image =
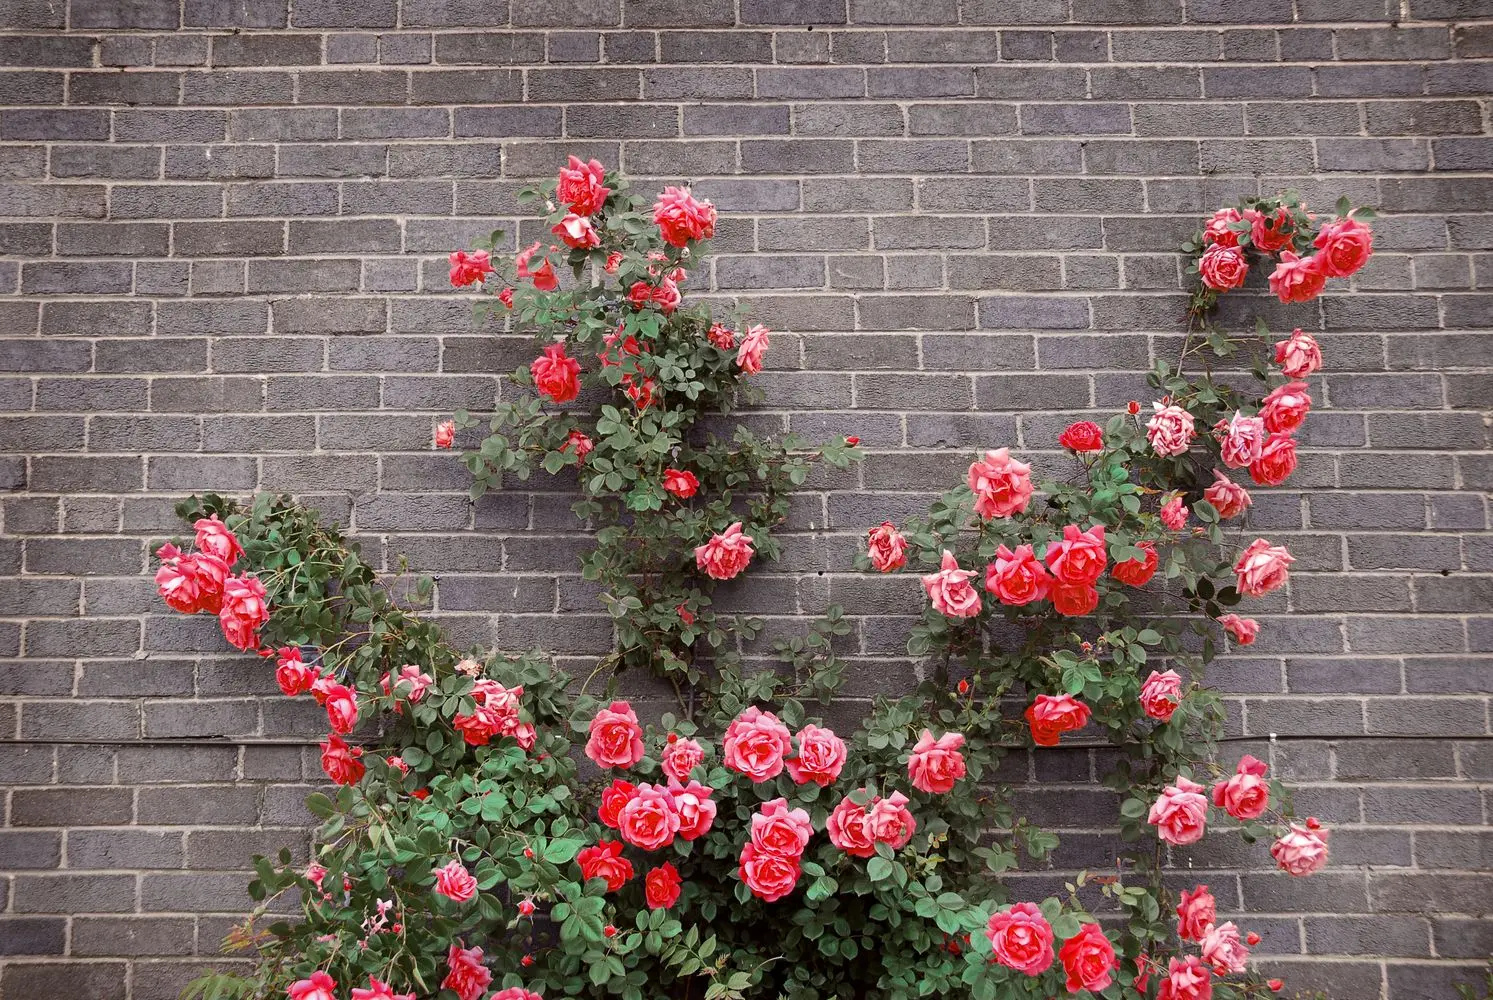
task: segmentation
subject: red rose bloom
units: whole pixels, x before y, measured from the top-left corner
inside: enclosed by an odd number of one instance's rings
[[[1068,426],[1059,436],[1058,442],[1061,446],[1077,453],[1096,452],[1103,449],[1102,429],[1093,421],[1078,421]]]
[[[1159,564],[1159,558],[1153,542],[1148,541],[1137,542],[1135,547],[1141,549],[1145,554],[1144,560],[1132,559],[1116,563],[1111,570],[1111,575],[1120,582],[1133,587],[1140,587],[1147,583],[1156,572]]]
[[[602,878],[606,881],[608,892],[616,892],[635,874],[632,863],[622,855],[622,842],[603,840],[599,844],[582,849],[577,855],[576,859],[582,873],[583,879]]]
[[[1112,980],[1112,974],[1117,965],[1113,946],[1097,923],[1084,923],[1078,935],[1068,939],[1060,949],[1058,955],[1066,973],[1066,990],[1076,993],[1082,988],[1097,993],[1107,988]]]
[[[665,471],[663,477],[663,487],[666,492],[681,499],[686,499],[692,496],[697,492],[699,485],[697,477],[690,471],[670,468]]]
[[[565,403],[575,399],[579,395],[580,386],[578,377],[581,370],[580,363],[575,359],[568,357],[564,342],[555,342],[544,348],[543,354],[531,363],[530,372],[539,391],[557,403]]]
[[[648,872],[645,881],[645,895],[649,909],[662,909],[672,907],[678,900],[681,893],[682,880],[672,863],[666,862]]]

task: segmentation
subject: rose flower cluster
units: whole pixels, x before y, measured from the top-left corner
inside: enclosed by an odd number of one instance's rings
[[[1268,281],[1270,291],[1284,303],[1305,302],[1318,297],[1329,278],[1346,278],[1357,272],[1372,256],[1372,229],[1362,221],[1370,212],[1349,213],[1340,205],[1338,216],[1318,228],[1316,216],[1306,211],[1304,205],[1282,199],[1250,199],[1238,206],[1218,210],[1208,221],[1201,234],[1202,251],[1196,266],[1204,286],[1215,294],[1241,287],[1248,277],[1250,251],[1275,264]]]
[[[159,594],[171,608],[187,615],[205,611],[217,616],[225,639],[239,650],[255,649],[258,644],[258,630],[269,617],[264,585],[254,575],[233,575],[232,568],[244,552],[238,540],[216,516],[197,520],[194,526],[196,551],[184,555],[174,544],[166,543],[155,552],[161,563],[154,577]]]

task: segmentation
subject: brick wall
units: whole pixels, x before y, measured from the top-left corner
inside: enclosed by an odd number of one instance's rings
[[[444,281],[444,252],[516,217],[515,191],[572,151],[623,166],[646,190],[685,178],[724,210],[711,293],[745,303],[776,330],[762,422],[819,436],[858,433],[871,453],[861,470],[805,496],[779,577],[743,596],[781,631],[834,598],[856,616],[857,691],[877,690],[911,674],[898,655],[914,593],[845,572],[865,524],[912,511],[984,446],[1014,445],[1052,464],[1055,432],[1072,416],[1146,398],[1139,373],[1174,349],[1181,274],[1173,248],[1201,214],[1245,194],[1295,187],[1323,207],[1339,193],[1383,208],[1378,255],[1345,291],[1303,308],[1262,305],[1275,327],[1326,328],[1327,366],[1293,486],[1258,498],[1253,521],[1302,557],[1287,598],[1269,604],[1259,645],[1217,669],[1237,734],[1301,787],[1301,801],[1335,827],[1333,869],[1305,883],[1269,872],[1264,852],[1222,837],[1176,862],[1204,868],[1223,905],[1264,935],[1262,964],[1342,1000],[1442,998],[1493,949],[1490,837],[1493,541],[1488,529],[1491,320],[1493,7],[1482,0],[557,0],[294,0],[142,0],[0,0],[0,489],[0,997],[170,998],[212,955],[241,902],[247,856],[308,841],[300,799],[320,773],[306,742],[323,730],[306,706],[277,697],[263,663],[226,655],[211,622],[162,615],[146,575],[153,541],[178,529],[170,506],[190,489],[302,491],[353,524],[371,551],[441,573],[440,615],[467,639],[585,656],[607,643],[606,622],[573,571],[580,539],[561,499],[509,491],[469,507],[458,463],[429,451],[433,415],[489,404],[529,347],[480,333]],[[1068,830],[1066,865],[1105,864],[1110,795],[1092,786],[1089,752],[1048,751],[1019,763],[1031,814]]]

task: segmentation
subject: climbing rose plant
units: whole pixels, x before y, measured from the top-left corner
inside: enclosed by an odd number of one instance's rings
[[[1242,337],[1215,326],[1217,246],[1348,276],[1372,250],[1364,210],[1320,224],[1293,198],[1257,200],[1220,212],[1186,248],[1200,277],[1178,361],[1151,372],[1151,406],[1067,427],[1045,477],[1003,447],[985,451],[923,517],[868,527],[861,569],[910,575],[908,601],[923,601],[907,650],[928,665],[925,682],[905,697],[877,696],[857,729],[837,732],[812,707],[830,705],[845,676],[833,645],[852,628],[838,608],[777,649],[782,670],[749,669],[741,650],[762,623],[716,610],[714,586],[780,554],[773,533],[814,459],[841,467],[861,457],[854,437],[808,452],[795,440],[712,433],[760,373],[770,331],[683,305],[680,286],[704,256],[717,213],[684,189],[666,188],[650,210],[599,164],[572,159],[542,199],[556,243],[520,250],[509,283],[485,247],[451,254],[451,282],[485,292],[542,342],[512,381],[534,393],[502,406],[465,458],[478,494],[536,470],[578,477],[577,513],[597,530],[582,564],[614,619],[615,647],[580,684],[542,655],[460,650],[420,614],[434,583],[382,578],[341,532],[289,497],[191,498],[178,508],[196,532],[190,552],[165,544],[156,584],[173,610],[216,615],[230,644],[270,659],[286,696],[315,698],[328,717],[320,762],[334,788],[306,800],[321,823],[313,862],[255,858],[254,912],[228,944],[258,950],[253,973],[207,975],[188,991],[208,998],[541,1000],[546,996],[847,998],[874,995],[1195,1000],[1261,998],[1284,988],[1247,968],[1257,935],[1219,918],[1207,885],[1172,895],[1160,881],[1168,857],[1222,823],[1298,877],[1327,863],[1329,834],[1314,818],[1296,819],[1286,791],[1253,756],[1219,759],[1222,702],[1201,683],[1203,668],[1224,645],[1250,645],[1263,626],[1235,610],[1288,584],[1292,555],[1246,528],[1252,488],[1280,485],[1296,468],[1295,434],[1313,404],[1303,380],[1324,364],[1319,344],[1301,329],[1272,344],[1262,326]],[[1108,744],[1125,849],[1104,873],[1081,875],[1047,898],[1025,899],[1007,873],[1052,861],[1059,839],[1028,821],[996,773],[1008,751]],[[678,706],[635,705],[619,695],[618,674],[643,667],[672,684]],[[463,413],[435,428],[435,446],[448,449],[478,422]]]

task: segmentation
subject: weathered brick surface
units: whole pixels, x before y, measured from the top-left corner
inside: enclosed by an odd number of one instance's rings
[[[1063,422],[1143,394],[1140,372],[1176,349],[1177,239],[1216,203],[1292,185],[1320,205],[1337,192],[1383,207],[1378,254],[1346,293],[1289,310],[1262,302],[1274,326],[1324,328],[1328,363],[1294,488],[1259,497],[1254,521],[1302,556],[1288,596],[1264,606],[1262,642],[1212,672],[1231,699],[1233,732],[1301,787],[1299,800],[1335,826],[1333,870],[1305,884],[1269,871],[1263,852],[1220,837],[1174,860],[1206,869],[1222,904],[1264,934],[1264,964],[1340,998],[1440,999],[1493,948],[1489,824],[1493,534],[1489,534],[1493,141],[1488,132],[1493,9],[1472,0],[695,0],[579,0],[561,5],[432,0],[0,0],[0,511],[0,997],[168,998],[211,957],[241,899],[250,852],[308,848],[302,796],[317,779],[314,714],[274,696],[261,662],[226,656],[212,624],[166,615],[151,599],[147,551],[175,526],[169,503],[188,489],[300,491],[352,526],[374,556],[440,572],[440,618],[471,641],[550,646],[580,664],[608,642],[606,623],[573,563],[582,540],[550,483],[467,505],[463,472],[429,447],[433,419],[455,406],[489,405],[526,347],[480,334],[444,283],[444,251],[517,217],[516,190],[571,151],[623,166],[643,189],[688,180],[727,212],[706,293],[749,305],[777,328],[763,426],[863,437],[871,456],[854,474],[824,477],[797,503],[785,562],[735,600],[784,634],[831,599],[848,605],[859,696],[912,676],[900,653],[915,592],[848,572],[865,523],[910,513],[981,446],[1010,445],[1048,465]],[[1106,865],[1114,797],[1088,784],[1102,761],[1066,750],[1010,761],[1029,815],[1067,830],[1061,865]],[[1053,873],[1018,876],[1034,892],[1053,888]]]

